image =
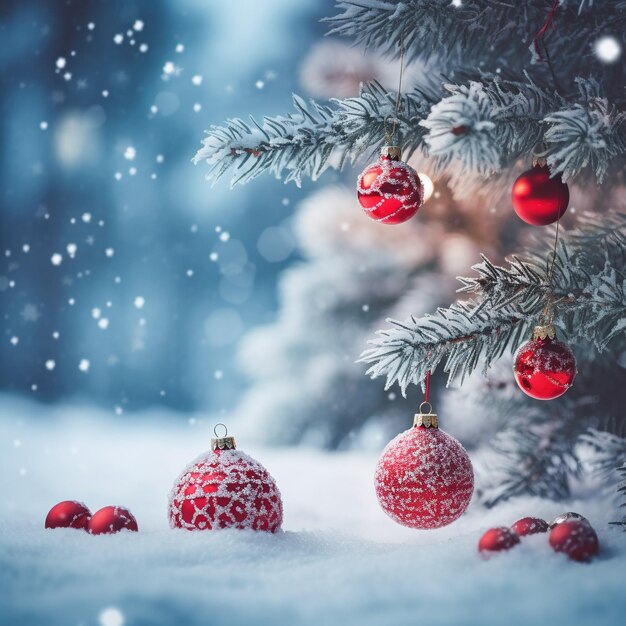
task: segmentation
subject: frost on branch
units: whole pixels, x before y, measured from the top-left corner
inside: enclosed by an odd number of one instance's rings
[[[374,83],[364,86],[359,97],[331,101],[328,106],[294,96],[295,113],[285,116],[265,117],[262,123],[232,119],[224,126],[212,126],[193,162],[205,161],[209,167],[207,178],[214,180],[233,169],[231,184],[245,183],[267,170],[279,178],[299,184],[304,176],[316,179],[329,167],[341,169],[346,162],[353,164],[361,157],[373,158],[385,137],[385,118],[395,118],[405,158],[420,148],[434,159],[434,165],[449,174],[453,186],[459,187],[465,175],[487,177],[510,167],[520,158],[526,158],[541,144],[554,172],[569,178],[587,166],[600,180],[614,161],[617,167],[626,154],[626,126],[623,115],[614,112],[607,100],[598,95],[598,85],[593,81],[579,81],[579,98],[574,102],[567,102],[550,90],[528,83],[505,81],[496,76],[481,75],[481,81],[471,81],[468,85],[448,84],[443,87],[449,95],[440,100],[432,87],[415,89],[401,97],[399,113],[395,113],[395,94]],[[591,120],[585,127],[582,119]]]
[[[205,161],[209,167],[207,177],[215,181],[230,169],[235,169],[230,184],[245,183],[267,170],[277,177],[300,184],[302,177],[309,177],[315,180],[329,167],[341,169],[346,160],[352,163],[361,156],[373,157],[385,138],[385,120],[389,115],[396,119],[398,132],[404,138],[403,145],[409,155],[418,148],[423,132],[417,124],[426,114],[434,99],[418,89],[402,96],[400,114],[394,114],[396,94],[387,91],[376,82],[363,87],[359,97],[331,101],[331,107],[312,101],[306,102],[295,94],[293,99],[296,112],[287,116],[265,117],[261,125],[253,119],[249,124],[240,119],[229,120],[226,126],[214,126],[208,131],[202,147],[194,157],[194,162]]]
[[[485,258],[475,267],[478,277],[460,279],[464,286],[459,291],[474,294],[475,298],[465,302],[458,302],[433,314],[401,322],[389,319],[393,327],[377,332],[378,336],[369,342],[372,346],[361,355],[361,361],[370,364],[368,372],[372,377],[386,376],[386,389],[397,382],[404,394],[409,384],[420,384],[429,370],[434,372],[442,363],[449,382],[457,377],[461,381],[480,364],[486,369],[507,351],[512,352],[530,333],[532,326],[538,322],[545,304],[547,263],[535,254],[529,261],[523,261],[513,258],[507,268],[498,267]],[[626,215],[613,213],[601,219],[591,215],[580,218],[580,227],[563,235],[554,265],[553,288],[555,311],[555,323],[570,340],[582,339],[592,342],[599,352],[605,350],[609,342],[626,337],[626,277],[624,273],[624,241],[626,237]],[[544,241],[539,250],[551,249]]]
[[[330,33],[348,37],[358,44],[398,58],[402,44],[409,60],[437,55],[446,57],[448,61],[463,61],[474,67],[489,54],[507,66],[526,64],[528,60],[528,48],[538,29],[546,20],[550,7],[545,0],[517,0],[513,3],[494,0],[464,0],[458,3],[447,0],[339,0],[336,4],[337,14],[325,20],[330,26]],[[552,59],[558,70],[565,74],[584,65],[600,65],[589,53],[589,45],[600,32],[622,33],[626,14],[626,2],[585,2],[581,0],[561,0],[555,18],[556,28],[551,33],[549,42]]]

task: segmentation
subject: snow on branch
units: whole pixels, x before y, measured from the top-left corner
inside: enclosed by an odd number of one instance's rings
[[[445,55],[449,57],[481,59],[485,50],[493,51],[495,46],[500,46],[502,54],[527,59],[520,51],[525,52],[539,28],[545,23],[550,8],[545,0],[516,0],[510,3],[499,0],[464,0],[458,3],[447,0],[339,0],[336,4],[337,14],[324,20],[330,24],[330,33],[351,38],[354,42],[398,58],[402,44],[409,60]],[[584,57],[587,64],[594,61],[587,52],[591,39],[604,32],[623,33],[626,20],[626,2],[586,2],[579,0],[561,0],[555,19],[557,25],[554,36],[550,43],[554,58],[567,65]],[[495,53],[500,58],[500,49]]]
[[[333,106],[322,105],[314,101],[306,102],[297,95],[292,96],[296,112],[287,116],[265,117],[260,125],[253,118],[249,124],[240,119],[229,120],[226,126],[214,126],[208,131],[202,147],[194,157],[194,162],[205,161],[209,165],[208,179],[216,180],[230,169],[235,169],[230,184],[245,183],[267,170],[277,177],[300,184],[302,177],[318,178],[328,167],[341,168],[346,160],[353,162],[362,155],[373,155],[385,137],[385,119],[390,116],[396,120],[398,134],[403,137],[403,145],[410,153],[416,150],[425,131],[419,127],[419,121],[425,117],[434,99],[418,89],[402,96],[400,114],[394,114],[396,94],[388,92],[376,82],[363,87],[359,97],[331,101]]]
[[[592,80],[579,80],[579,101],[566,102],[559,96],[532,83],[517,83],[486,75],[466,85],[445,84],[448,95],[441,100],[431,89],[416,89],[402,96],[399,112],[395,114],[395,95],[375,83],[364,86],[359,97],[331,101],[331,106],[304,100],[294,94],[295,113],[257,121],[229,120],[226,126],[211,126],[194,159],[195,164],[204,160],[209,167],[207,178],[214,180],[233,169],[231,184],[244,183],[266,171],[299,185],[303,177],[316,179],[329,167],[342,168],[346,161],[353,163],[361,156],[373,156],[385,138],[385,119],[396,119],[398,132],[406,157],[419,148],[433,158],[436,167],[443,169],[457,181],[466,174],[488,177],[542,147],[554,174],[563,174],[565,178],[574,176],[588,166],[601,181],[610,164],[618,166],[626,156],[626,117],[600,96],[598,85]]]
[[[481,364],[485,370],[507,351],[512,352],[522,341],[530,336],[532,326],[538,322],[545,305],[547,294],[548,263],[536,254],[524,262],[515,257],[510,260],[508,267],[498,267],[485,258],[473,268],[479,276],[459,279],[463,285],[459,291],[474,294],[474,299],[456,303],[431,315],[404,321],[390,320],[391,328],[378,331],[378,336],[370,341],[371,347],[363,352],[360,360],[371,365],[367,372],[371,377],[386,376],[386,388],[398,383],[404,395],[409,384],[421,384],[428,370],[433,371],[443,363],[443,370],[448,373],[448,382],[458,378],[460,382]],[[562,236],[555,261],[552,288],[555,310],[555,323],[570,339],[582,339],[592,342],[598,351],[604,350],[609,342],[618,337],[626,338],[626,276],[623,263],[626,232],[626,215],[611,212],[600,220],[591,214],[583,216],[577,229]],[[543,244],[542,250],[550,250],[549,245]]]

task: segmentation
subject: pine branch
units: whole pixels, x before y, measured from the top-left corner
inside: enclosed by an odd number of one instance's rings
[[[239,119],[229,120],[228,125],[222,127],[214,126],[208,131],[202,147],[194,157],[194,162],[206,161],[209,167],[207,178],[217,180],[229,169],[234,168],[231,185],[247,182],[268,169],[278,178],[285,177],[285,182],[294,181],[299,185],[304,176],[315,180],[329,167],[341,168],[346,161],[353,162],[363,155],[373,156],[385,136],[385,119],[389,117],[396,120],[397,132],[402,137],[405,149],[410,153],[417,149],[425,131],[419,127],[419,121],[424,118],[435,97],[417,89],[401,97],[400,113],[395,114],[396,94],[388,92],[375,82],[363,87],[359,97],[332,101],[333,106],[325,106],[312,101],[308,103],[296,95],[292,98],[297,113],[273,118],[265,117],[261,125],[253,119],[249,124]]]
[[[553,500],[560,500],[570,496],[569,476],[580,477],[582,470],[582,466],[571,444],[571,437],[563,437],[563,421],[556,427],[557,421],[539,426],[528,426],[537,420],[527,413],[522,428],[504,430],[498,435],[492,445],[495,450],[500,456],[500,465],[493,469],[498,478],[497,484],[486,488],[481,499],[486,506],[490,508],[505,500],[522,495],[536,496]]]
[[[579,102],[565,102],[560,96],[532,84],[505,81],[496,76],[481,76],[481,82],[471,82],[467,85],[444,85],[449,95],[443,99],[430,88],[418,88],[402,96],[399,112],[395,112],[396,95],[375,83],[363,87],[360,97],[331,101],[331,107],[294,96],[295,113],[247,123],[240,119],[229,120],[226,126],[211,126],[193,162],[205,161],[209,167],[207,177],[215,181],[232,168],[231,184],[244,183],[266,171],[299,185],[303,177],[318,178],[329,166],[341,169],[346,162],[353,163],[362,156],[373,156],[385,137],[385,119],[394,118],[407,157],[419,148],[433,158],[435,169],[446,170],[455,185],[468,175],[488,177],[531,153],[541,144],[554,174],[575,175],[588,166],[600,180],[611,165],[618,168],[626,155],[626,117],[598,95],[600,90],[593,81],[580,81]]]
[[[367,371],[371,377],[386,376],[386,389],[397,382],[404,395],[409,384],[420,384],[428,371],[435,371],[443,362],[443,371],[448,372],[448,383],[457,378],[461,381],[482,362],[484,370],[507,351],[512,352],[530,333],[533,324],[539,320],[545,304],[547,270],[534,263],[513,258],[508,268],[500,268],[483,257],[483,262],[473,268],[478,271],[478,278],[463,278],[461,291],[475,293],[476,299],[456,303],[447,309],[440,309],[434,314],[401,322],[389,319],[392,327],[378,332],[376,337],[369,342],[373,347],[364,351],[360,360],[371,365]],[[605,219],[608,223],[595,231],[596,218],[582,216],[580,228],[571,233],[564,233],[557,255],[553,280],[557,324],[570,339],[584,339],[592,341],[598,351],[604,350],[610,341],[626,337],[626,279],[623,266],[618,269],[606,261],[624,252],[614,250],[626,232],[626,218],[619,214],[610,214]],[[606,227],[609,223],[616,232],[607,239]]]
[[[395,57],[399,56],[401,45],[405,46],[407,58],[413,60],[444,54],[448,60],[467,59],[468,55],[473,59],[482,60],[486,51],[492,53],[494,58],[526,62],[528,58],[524,53],[528,49],[537,31],[546,20],[550,8],[544,0],[517,0],[513,2],[498,0],[464,0],[458,4],[445,0],[405,0],[401,2],[386,0],[339,0],[336,5],[339,14],[326,20],[330,25],[330,33],[351,38],[354,42]],[[579,0],[561,0],[556,17],[556,47],[554,56],[562,65],[576,67],[589,48],[588,44],[601,33],[623,33],[626,19],[626,1],[586,3]]]

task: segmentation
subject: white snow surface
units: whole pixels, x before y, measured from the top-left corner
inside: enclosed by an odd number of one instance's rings
[[[613,513],[606,497],[580,485],[578,496],[565,504],[524,497],[487,511],[474,501],[458,521],[440,530],[417,531],[398,526],[381,512],[372,486],[377,452],[328,453],[306,448],[260,448],[231,426],[240,448],[265,465],[275,478],[283,496],[284,530],[276,534],[235,530],[194,532],[168,528],[167,497],[174,480],[187,463],[209,446],[214,421],[203,415],[191,420],[154,410],[130,417],[79,406],[49,407],[0,395],[0,616],[2,625],[97,626],[105,611],[118,610],[128,626],[269,624],[276,625],[435,625],[623,624],[626,607],[624,588],[626,533],[607,524]],[[569,509],[589,517],[601,540],[601,556],[589,564],[575,563],[549,549],[546,534],[527,538],[511,551],[484,560],[477,553],[478,538],[489,526],[508,525],[525,515],[541,516],[548,520]],[[73,530],[43,530],[46,513],[56,502],[66,499],[85,501],[92,511],[111,504],[127,506],[137,518],[140,532],[95,536]]]

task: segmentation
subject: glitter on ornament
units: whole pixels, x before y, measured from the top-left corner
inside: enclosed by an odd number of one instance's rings
[[[530,397],[541,400],[551,400],[563,395],[572,385],[577,372],[575,356],[566,344],[555,339],[555,331],[552,325],[546,326],[537,326],[534,331],[532,340],[520,346],[516,354],[514,364],[514,376],[520,388]]]
[[[424,189],[417,173],[413,168],[399,158],[400,153],[399,148],[392,146],[384,146],[379,160],[365,169],[358,178],[357,185],[358,200],[368,217],[385,224],[398,224],[406,221],[414,216],[424,201]]]
[[[236,448],[235,440],[225,432],[224,436],[212,439],[212,450],[205,452],[183,470],[170,493],[169,502],[169,518],[171,527],[192,530],[209,530],[221,528],[249,529],[275,532],[280,529],[283,514],[281,496],[274,480],[262,465]]]
[[[414,426],[400,434],[387,445],[380,458],[375,473],[375,489],[381,508],[397,523],[416,529],[432,529],[448,525],[460,517],[466,510],[473,494],[474,482],[473,468],[467,452],[456,439],[438,428],[437,414],[421,412],[415,415]]]

